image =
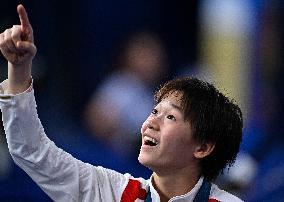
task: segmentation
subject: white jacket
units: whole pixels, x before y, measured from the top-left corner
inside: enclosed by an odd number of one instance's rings
[[[136,202],[144,200],[146,193],[151,192],[151,197],[153,202],[159,202],[160,198],[153,186],[150,179],[146,180],[142,178],[135,178],[128,174],[122,174],[106,168],[93,166],[76,159],[66,152],[56,146],[46,135],[37,114],[36,105],[32,86],[26,92],[16,95],[0,95],[0,104],[6,136],[10,153],[15,163],[23,169],[41,188],[51,198],[55,201],[69,202],[74,201],[82,201],[87,202],[91,201],[100,202]],[[219,201],[238,202],[242,200],[220,189],[214,184],[212,184],[209,201]],[[203,181],[203,177],[201,177],[193,189],[185,195],[173,197],[170,201],[180,202],[183,201],[193,201],[193,200]]]

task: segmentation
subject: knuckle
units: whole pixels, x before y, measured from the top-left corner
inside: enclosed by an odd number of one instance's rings
[[[19,34],[15,32],[12,32],[11,37],[14,41],[16,39],[19,38]]]
[[[4,34],[8,34],[11,33],[11,27],[10,29],[6,29],[4,32]]]
[[[12,38],[19,37],[20,35],[20,28],[16,25],[14,25],[12,30],[11,35]]]
[[[11,38],[11,30],[10,29],[6,29],[3,34],[4,34],[4,38],[3,36],[5,42],[9,41]]]
[[[3,43],[7,44],[8,43],[9,43],[11,38],[7,37],[6,36],[3,40]]]

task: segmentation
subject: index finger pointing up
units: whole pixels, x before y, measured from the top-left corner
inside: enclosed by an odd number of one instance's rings
[[[28,33],[30,29],[30,25],[31,26],[28,18],[27,13],[23,5],[21,5],[21,4],[17,6],[17,12],[18,12],[21,24],[21,29],[24,33]]]

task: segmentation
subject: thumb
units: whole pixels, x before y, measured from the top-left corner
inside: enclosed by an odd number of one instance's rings
[[[35,55],[37,51],[36,47],[33,43],[26,41],[18,41],[16,45],[18,50],[21,52],[30,53],[28,54],[33,56]]]

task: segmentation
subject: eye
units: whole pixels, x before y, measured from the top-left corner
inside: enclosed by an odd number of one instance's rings
[[[176,120],[175,116],[171,115],[167,115],[167,119],[171,119],[170,120],[176,121]]]
[[[153,109],[151,113],[153,114],[157,114],[158,113],[157,109]]]

